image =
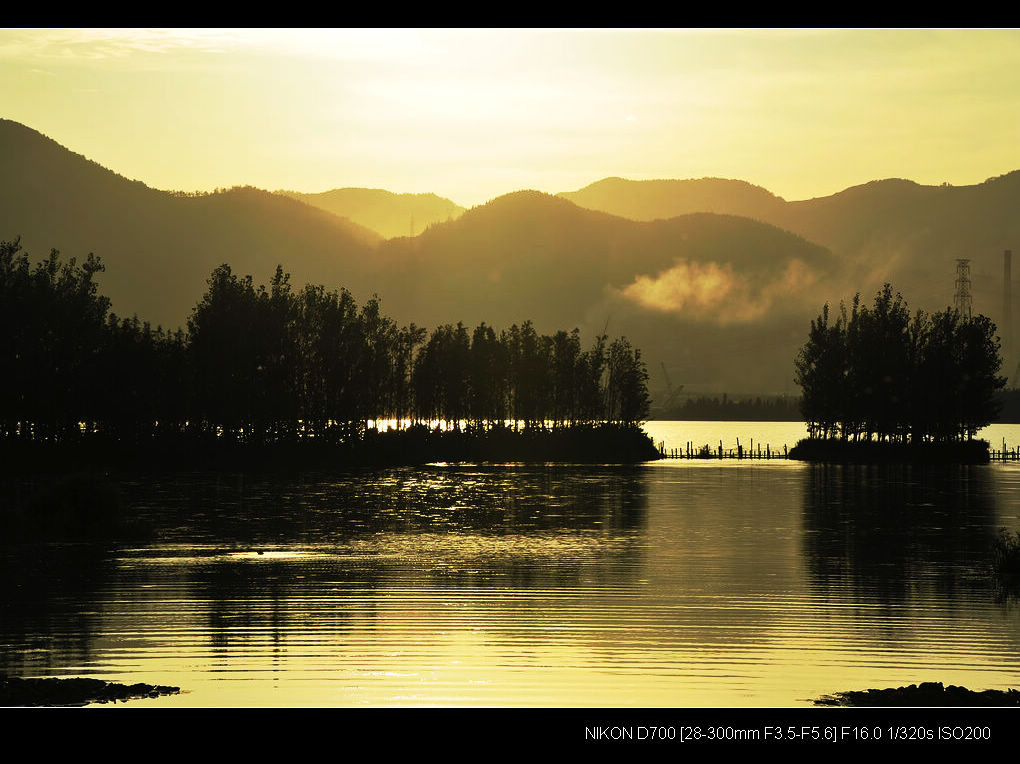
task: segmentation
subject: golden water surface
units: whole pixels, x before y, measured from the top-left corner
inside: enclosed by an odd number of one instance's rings
[[[1002,464],[947,469],[822,467],[782,461],[755,462],[662,461],[643,465],[439,465],[342,475],[316,473],[269,477],[203,474],[114,476],[126,505],[153,528],[147,540],[116,544],[45,544],[4,548],[3,671],[20,676],[77,676],[180,686],[183,694],[131,703],[155,706],[797,706],[834,691],[938,681],[979,689],[1020,687],[1020,605],[996,589],[988,574],[988,553],[998,526],[1020,527],[1020,467]]]

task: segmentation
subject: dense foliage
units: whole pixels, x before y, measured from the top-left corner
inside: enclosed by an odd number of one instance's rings
[[[399,327],[382,313],[377,297],[359,307],[349,292],[310,285],[295,291],[280,266],[266,288],[234,274],[228,264],[216,268],[184,331],[169,332],[111,314],[109,301],[98,293],[95,276],[104,269],[98,258],[63,262],[56,251],[33,268],[17,242],[0,243],[0,320],[13,330],[0,334],[0,438],[56,442],[103,434],[124,443],[164,436],[191,434],[239,442],[276,443],[315,438],[317,442],[352,443],[364,438],[369,420],[397,420],[403,427],[417,423],[482,431],[495,426],[533,430],[609,422],[632,425],[648,417],[647,373],[639,352],[625,340],[599,336],[592,347],[583,351],[578,330],[541,336],[529,322],[498,333],[483,323],[471,332],[461,324],[440,326],[431,332],[416,326]]]
[[[887,284],[877,293],[872,309],[860,304],[859,294],[848,311],[844,304],[834,321],[827,305],[811,325],[809,338],[796,359],[796,381],[803,389],[802,412],[812,438],[901,443],[943,443],[971,439],[977,430],[995,420],[1000,404],[997,394],[1006,381],[998,375],[1002,364],[995,325],[985,316],[964,316],[952,309],[929,315],[919,311],[911,318],[905,300]]]

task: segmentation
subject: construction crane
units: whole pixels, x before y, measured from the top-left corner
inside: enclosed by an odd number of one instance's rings
[[[665,378],[667,389],[667,396],[660,407],[666,412],[674,403],[685,387],[681,385],[675,389],[672,384],[664,363],[660,362],[661,367]]]

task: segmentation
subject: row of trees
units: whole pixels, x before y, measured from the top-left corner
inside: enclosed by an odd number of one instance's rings
[[[995,325],[985,316],[968,317],[951,308],[931,315],[919,311],[911,317],[904,299],[887,284],[877,293],[872,309],[861,305],[859,294],[848,311],[845,303],[834,320],[827,305],[811,325],[809,338],[796,359],[797,383],[803,388],[802,411],[812,438],[909,443],[970,440],[977,431],[995,419],[1000,404],[996,394],[1006,383],[999,375],[1001,360]]]
[[[660,418],[687,421],[705,420],[710,421],[801,421],[800,397],[772,396],[737,399],[730,399],[725,392],[722,397],[701,396],[689,399],[662,412]]]
[[[61,261],[57,251],[33,268],[17,242],[0,243],[0,322],[14,330],[0,336],[0,437],[60,441],[92,431],[130,442],[162,434],[198,433],[256,442],[272,442],[311,437],[345,443],[364,436],[367,420],[393,419],[406,424],[445,422],[447,426],[544,428],[601,422],[636,423],[648,417],[647,373],[639,352],[625,340],[599,336],[592,347],[583,350],[578,331],[541,335],[529,322],[498,333],[484,323],[471,331],[461,324],[441,326],[430,332],[413,324],[402,328],[382,314],[377,297],[359,306],[348,291],[310,285],[295,291],[280,266],[268,286],[256,286],[250,276],[239,277],[225,264],[211,273],[208,289],[189,317],[187,331],[170,332],[111,314],[109,301],[98,293],[95,277],[104,267],[92,254],[83,264]]]

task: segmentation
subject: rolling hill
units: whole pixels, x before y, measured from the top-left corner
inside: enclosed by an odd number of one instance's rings
[[[384,288],[400,307],[435,323],[456,315],[466,321],[517,322],[529,319],[562,326],[591,318],[604,321],[608,303],[640,302],[621,296],[640,277],[654,278],[681,263],[727,264],[756,292],[781,275],[792,259],[822,275],[836,267],[829,253],[797,236],[768,225],[738,217],[709,214],[689,215],[662,221],[640,223],[581,208],[565,200],[535,191],[522,191],[506,195],[471,210],[455,221],[435,226],[414,239],[389,240],[379,247],[379,258],[390,278]],[[728,324],[724,313],[735,308],[720,302],[716,317],[700,310],[700,319]]]
[[[458,320],[501,327],[531,319],[541,331],[580,327],[586,343],[607,328],[612,336],[624,335],[641,348],[654,371],[664,361],[673,377],[691,389],[792,391],[792,360],[805,335],[818,294],[831,288],[839,267],[827,250],[779,228],[744,218],[704,213],[657,221],[637,222],[583,209],[563,199],[531,190],[506,195],[469,211],[456,221],[435,226],[414,239],[393,239],[380,246],[379,259],[385,273],[379,291],[395,317],[427,325]],[[657,376],[652,387],[664,384]]]
[[[626,218],[644,221],[669,218],[696,212],[712,212],[768,221],[784,207],[785,201],[762,188],[742,181],[716,178],[634,181],[615,177],[604,179],[576,191],[559,193],[559,196],[585,208],[603,211]]]
[[[416,235],[435,223],[457,219],[466,210],[451,201],[433,194],[397,194],[381,189],[343,188],[319,193],[303,193],[291,191],[280,191],[276,192],[347,219],[374,231],[383,238],[407,237]]]

